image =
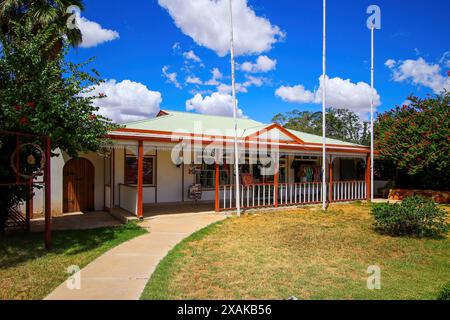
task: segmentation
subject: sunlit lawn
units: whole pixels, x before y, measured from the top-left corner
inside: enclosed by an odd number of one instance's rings
[[[20,234],[0,237],[0,299],[42,299],[47,295],[67,278],[66,269],[73,264],[82,267],[111,248],[123,242],[145,233],[145,230],[133,224],[123,226],[79,231],[62,231],[53,233],[53,248],[49,253],[43,249],[43,237],[42,233]]]
[[[450,280],[450,238],[436,239],[397,238],[377,234],[372,228],[373,218],[369,215],[369,205],[356,204],[352,205],[335,205],[326,213],[314,208],[274,211],[249,215],[241,218],[231,218],[201,231],[180,244],[161,262],[142,295],[142,299],[286,299],[292,295],[300,299],[435,299],[443,285]],[[381,290],[367,290],[367,267],[375,264],[381,268]]]

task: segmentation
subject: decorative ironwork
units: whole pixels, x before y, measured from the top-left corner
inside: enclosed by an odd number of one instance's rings
[[[43,171],[45,167],[46,159],[44,152],[38,144],[34,143],[23,143],[25,144],[18,145],[12,154],[10,160],[13,171],[19,176],[25,179],[32,179],[38,176],[43,175]]]

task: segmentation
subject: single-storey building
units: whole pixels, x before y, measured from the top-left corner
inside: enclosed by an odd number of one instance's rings
[[[72,159],[63,151],[51,160],[51,200],[52,214],[82,211],[123,209],[141,218],[145,205],[199,202],[209,202],[215,211],[233,210],[235,206],[234,161],[234,118],[185,112],[162,110],[152,119],[128,123],[109,134],[110,142],[102,153],[88,153]],[[284,128],[277,124],[265,124],[241,117],[237,121],[240,158],[239,164],[240,178],[240,197],[242,209],[320,203],[322,195],[322,162],[326,160],[327,201],[349,201],[367,199],[370,195],[368,161],[370,161],[370,151],[368,147],[327,138],[327,158],[322,160],[322,137]],[[34,212],[42,211],[42,192],[35,189]]]

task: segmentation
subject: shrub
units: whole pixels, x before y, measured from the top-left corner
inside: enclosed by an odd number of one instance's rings
[[[446,222],[446,211],[436,205],[432,200],[417,196],[413,196],[405,199],[402,203],[396,204],[382,204],[374,205],[372,209],[372,214],[375,219],[375,229],[381,233],[396,236],[436,237],[446,233],[448,230],[448,226]]]
[[[437,298],[437,300],[450,300],[450,282],[443,287],[439,294]]]

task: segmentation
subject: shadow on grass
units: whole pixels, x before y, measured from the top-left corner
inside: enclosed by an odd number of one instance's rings
[[[103,245],[107,242],[111,247],[123,241],[136,235],[144,234],[146,231],[132,223],[115,227],[110,227],[87,230],[78,230],[56,231],[52,232],[52,249],[48,252],[44,247],[44,233],[20,233],[5,235],[0,235],[0,268],[6,268],[48,255],[74,255],[95,249]]]

